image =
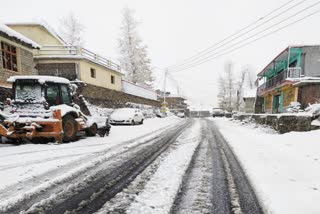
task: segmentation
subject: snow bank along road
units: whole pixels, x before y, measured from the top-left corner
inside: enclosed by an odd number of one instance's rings
[[[0,190],[0,213],[63,213],[67,212],[76,213],[203,213],[262,213],[255,195],[235,157],[223,138],[211,121],[201,119],[197,120],[187,119],[175,121],[165,127],[130,141],[122,142],[106,148],[102,147],[89,153],[78,153],[59,167],[25,178],[16,183],[8,181]],[[11,164],[0,165],[4,171],[10,172],[18,166],[13,160]],[[5,154],[9,157],[16,155],[35,154],[34,151],[20,151],[19,154]],[[34,165],[37,159],[29,159],[24,166]],[[48,164],[53,159],[58,157],[47,157]],[[81,145],[85,151],[88,145]],[[65,158],[62,153],[60,158]]]

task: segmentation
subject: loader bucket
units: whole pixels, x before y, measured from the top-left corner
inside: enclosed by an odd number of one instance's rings
[[[27,121],[24,117],[22,120],[13,122],[8,121],[4,120],[4,124],[0,124],[0,135],[12,139],[22,139],[26,138],[31,140],[35,138],[54,138],[57,142],[62,142],[63,131],[62,126],[61,110],[57,109],[52,111],[52,118],[44,118],[38,119],[30,118],[29,117]]]

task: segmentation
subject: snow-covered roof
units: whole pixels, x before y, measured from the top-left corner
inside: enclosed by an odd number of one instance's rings
[[[31,75],[29,76],[12,76],[6,81],[13,83],[11,82],[15,82],[17,80],[23,80],[21,79],[30,80],[38,80],[39,83],[42,84],[46,82],[52,82],[56,83],[69,84],[70,82],[69,80],[61,77],[51,76],[45,76],[35,75]]]
[[[256,89],[246,89],[245,88],[243,97],[246,98],[252,98],[256,97]]]
[[[21,42],[22,43],[32,46],[34,48],[40,48],[40,44],[39,46],[37,43],[21,34],[17,32],[12,29],[1,23],[0,24],[0,32],[1,32],[9,37],[13,38]]]

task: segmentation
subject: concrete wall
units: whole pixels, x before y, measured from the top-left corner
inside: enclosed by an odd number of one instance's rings
[[[30,75],[37,74],[34,64],[32,50],[19,44],[0,36],[0,43],[2,41],[11,45],[15,46],[17,49],[17,60],[18,72],[9,70],[3,68],[2,55],[1,53],[0,55],[0,86],[12,87],[10,86],[12,85],[6,82],[6,81],[10,76],[17,75]]]
[[[244,100],[244,109],[245,113],[254,113],[255,98],[253,97],[254,98],[249,97],[251,98],[247,97],[249,98],[243,98]]]
[[[303,64],[304,74],[305,76],[320,77],[320,60],[319,62],[320,56],[320,46],[316,46],[312,47],[304,47],[303,50],[304,61]]]
[[[63,45],[59,40],[50,33],[43,27],[40,25],[8,25],[9,27],[18,32],[29,38],[34,41],[40,45]]]
[[[113,90],[120,91],[122,90],[122,84],[121,80],[122,76],[120,73],[113,71],[104,67],[91,62],[86,60],[81,60],[79,64],[79,72],[80,80],[81,80],[89,84],[95,85],[101,87]],[[96,77],[94,78],[91,77],[91,68],[95,69],[96,73]],[[112,74],[115,78],[115,82],[113,85],[111,82],[111,76]]]
[[[147,99],[140,97],[124,93],[120,91],[112,90],[105,88],[100,87],[89,84],[87,84],[87,86],[82,89],[82,94],[90,103],[101,106],[107,108],[119,108],[128,106],[128,103],[132,103],[148,105],[158,107],[160,107],[160,103],[159,101]]]

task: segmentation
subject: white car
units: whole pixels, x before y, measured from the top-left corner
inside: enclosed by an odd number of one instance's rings
[[[176,116],[182,118],[186,117],[185,116],[185,113],[183,112],[178,112]]]
[[[143,124],[144,118],[142,111],[140,109],[132,108],[119,108],[121,109],[116,109],[110,116],[110,124],[114,124],[112,125],[119,124],[133,124],[131,125],[138,124]]]

